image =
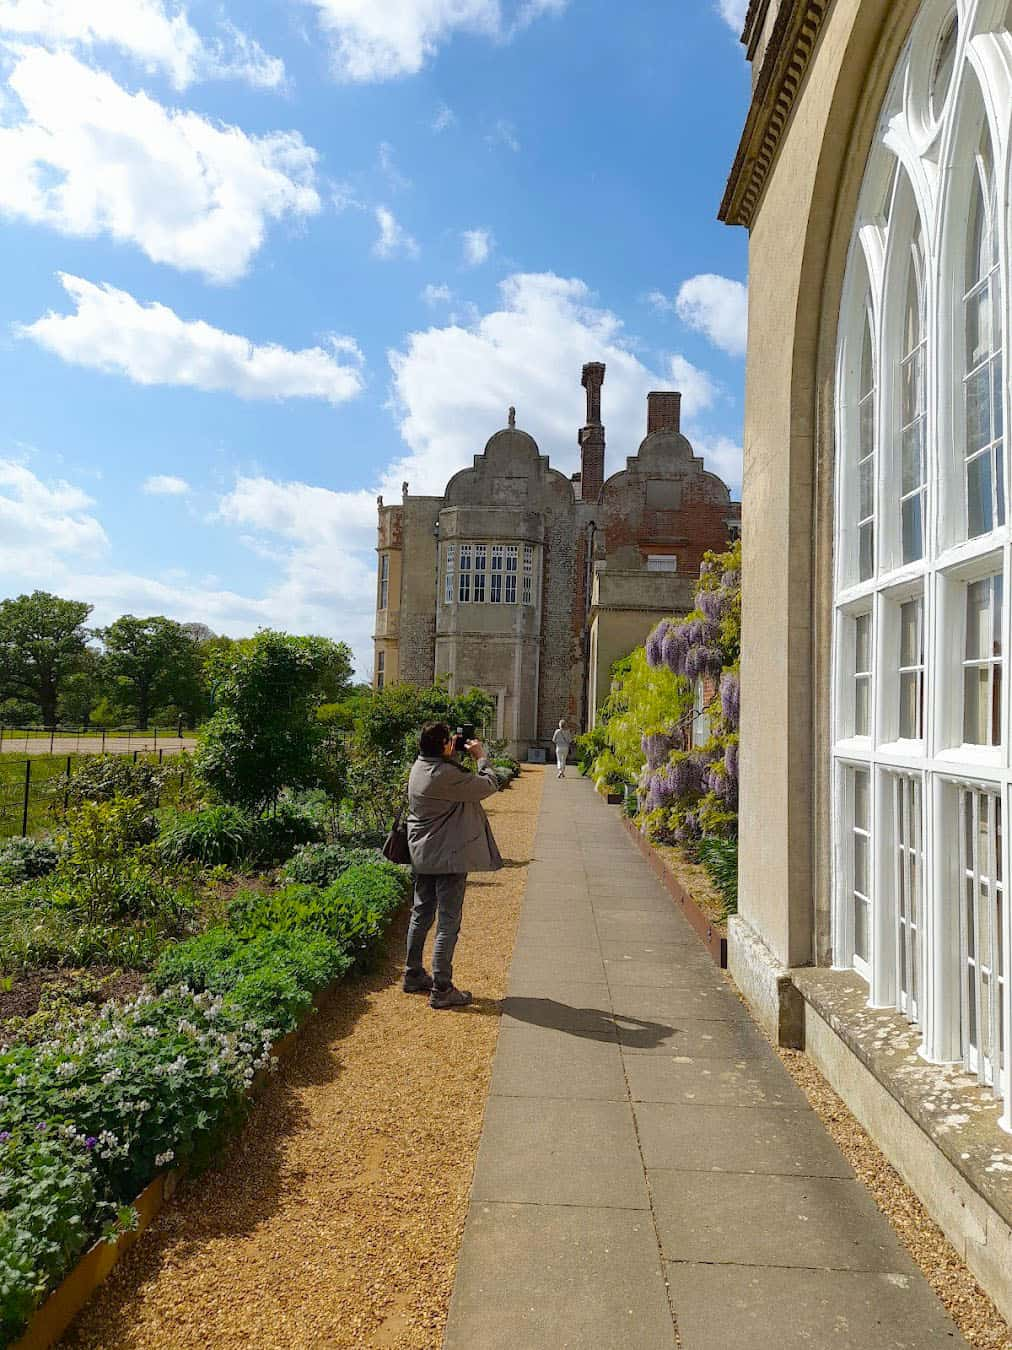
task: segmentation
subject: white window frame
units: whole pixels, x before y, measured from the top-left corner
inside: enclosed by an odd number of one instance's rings
[[[444,605],[450,605],[456,603],[455,550],[456,546],[452,541],[446,544],[444,571]]]
[[[517,604],[517,584],[519,549],[518,544],[507,544],[505,550],[505,562],[504,603],[513,605]]]
[[[389,592],[390,554],[385,552],[380,555],[379,578],[379,594],[378,609],[383,612],[388,608]]]
[[[980,746],[963,742],[967,586],[984,576],[1002,574],[1001,664],[1009,651],[1012,530],[1009,521],[1009,378],[1002,378],[1000,419],[995,415],[983,453],[998,454],[1005,497],[990,532],[969,538],[967,500],[967,266],[968,202],[985,126],[996,162],[994,217],[1000,223],[998,285],[992,275],[978,282],[997,291],[1000,321],[977,350],[990,369],[1005,354],[1012,325],[1010,305],[1012,106],[1012,35],[1006,9],[987,0],[959,0],[952,77],[944,96],[931,97],[940,43],[958,0],[923,0],[884,102],[860,197],[841,305],[837,364],[834,605],[832,660],[832,946],[834,963],[866,979],[870,1005],[898,1007],[922,1033],[921,1053],[930,1061],[972,1063],[1002,1099],[1002,1127],[1012,1130],[1012,1073],[994,1074],[967,1042],[965,897],[966,845],[960,841],[961,807],[976,792],[1001,805],[1000,857],[990,858],[990,901],[997,867],[1008,876],[1012,762],[1009,674],[1001,673],[999,744]],[[923,556],[903,561],[901,514],[903,409],[901,400],[902,328],[908,274],[918,230],[923,382],[923,482],[906,486],[921,495]],[[857,435],[868,391],[860,387],[861,343],[870,324],[874,353],[874,558],[870,576],[859,576],[859,511]],[[854,959],[853,775],[869,774],[869,960]],[[906,672],[923,681],[921,735],[900,738],[900,607],[921,597],[924,663]],[[869,737],[854,736],[854,619],[860,613],[872,614],[872,691]],[[1007,1065],[1012,1045],[1012,975],[1008,904],[991,919],[1002,940],[1001,998],[982,1002],[996,1045],[1001,1031]]]
[[[376,676],[376,687],[378,691],[383,689],[385,684],[385,651],[381,649],[377,652],[376,663],[377,661]]]
[[[458,603],[471,603],[471,582],[473,545],[469,543],[463,543],[459,546],[458,569]]]

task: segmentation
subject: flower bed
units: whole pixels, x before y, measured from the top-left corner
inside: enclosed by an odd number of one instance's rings
[[[83,1025],[73,1024],[37,1045],[16,1044],[0,1057],[0,1332],[7,1344],[21,1332],[34,1310],[98,1236],[114,1239],[137,1222],[131,1201],[167,1166],[202,1167],[244,1118],[254,1077],[270,1062],[270,1045],[305,1018],[315,995],[349,971],[367,965],[410,887],[407,871],[381,862],[355,864],[326,889],[298,885],[275,893],[243,892],[234,900],[226,923],[165,949],[156,966],[152,987],[127,1004],[109,1003]]]

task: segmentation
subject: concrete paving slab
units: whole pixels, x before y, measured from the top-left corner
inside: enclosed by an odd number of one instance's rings
[[[965,1344],[924,1279],[900,1274],[687,1264],[667,1267],[683,1350],[724,1350],[733,1345],[752,1350],[922,1350],[949,1350]]]
[[[758,1060],[712,1059],[664,1056],[652,1053],[641,1054],[624,1051],[623,1058],[630,1096],[633,1101],[724,1107],[765,1106],[801,1110],[808,1105],[803,1095],[788,1074],[777,1063]]]
[[[726,1058],[736,1060],[748,1059],[761,1060],[774,1067],[790,1081],[789,1076],[772,1051],[768,1043],[752,1022],[742,1017],[736,1020],[724,1021],[692,1020],[685,1018],[671,1019],[671,1035],[661,1044],[651,1049],[658,1055],[714,1059]],[[642,1050],[634,1036],[626,1047],[630,1051]],[[620,1041],[624,1044],[622,1026],[618,1032]]]
[[[612,1005],[617,1013],[674,1024],[678,1019],[738,1021],[743,1015],[743,1005],[719,976],[713,978],[711,971],[686,979],[679,988],[665,988],[621,985],[615,987],[611,994]]]
[[[637,985],[647,987],[672,988],[679,987],[685,980],[686,975],[699,972],[714,981],[716,969],[710,957],[702,947],[696,950],[690,947],[680,948],[682,954],[677,962],[622,959],[610,959],[603,962],[609,985]]]
[[[852,1171],[810,1108],[794,1110],[773,1107],[684,1105],[634,1103],[644,1166],[680,1170],[852,1177]]]
[[[548,984],[555,980],[582,983],[599,983],[605,980],[605,967],[598,951],[559,951],[553,952],[528,950],[523,954],[522,971],[517,969],[517,977],[522,973],[525,979]],[[512,968],[508,986],[508,993],[519,992],[515,987],[515,977]]]
[[[699,939],[682,916],[672,909],[667,913],[655,907],[642,910],[613,910],[596,903],[593,908],[601,941],[634,942],[647,938],[655,941],[680,943],[692,940],[698,943]]]
[[[529,1099],[490,1096],[487,1105],[472,1191],[472,1201],[589,1206],[647,1210],[649,1205],[645,1179],[637,1145],[631,1109],[627,1102]]]
[[[788,1266],[916,1274],[916,1268],[860,1181],[834,1178],[697,1173],[655,1170],[647,1173],[662,1253],[669,1260],[733,1265]]]
[[[443,1350],[600,1350],[618,1346],[626,1350],[674,1350],[675,1338],[650,1214],[608,1209],[474,1204],[465,1230]]]
[[[549,980],[532,980],[520,971],[502,1005],[504,1017],[502,1024],[504,1029],[512,1022],[525,1022],[544,1015],[562,1020],[557,1022],[547,1021],[547,1025],[570,1025],[588,1011],[596,1017],[610,1013],[610,997],[608,985],[598,982],[576,982]]]
[[[697,936],[687,929],[682,937],[663,941],[656,939],[649,941],[638,938],[624,938],[619,940],[601,939],[601,954],[608,961],[654,964],[662,964],[673,967],[693,962],[697,956],[706,954]]]
[[[550,954],[564,958],[567,952],[590,951],[600,955],[600,943],[592,922],[585,919],[575,919],[571,925],[557,920],[533,921],[524,925],[518,930],[514,950],[514,960],[521,956],[536,957],[540,954]]]
[[[613,1036],[608,1039],[606,1023],[602,1034],[579,1034],[564,1029],[530,1025],[503,1030],[499,1037],[490,1089],[492,1095],[529,1098],[560,1098],[615,1101],[626,1101],[626,1082],[621,1053]]]

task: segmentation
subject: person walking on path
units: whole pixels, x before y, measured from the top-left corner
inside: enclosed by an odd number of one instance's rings
[[[471,992],[455,989],[452,980],[452,962],[460,928],[467,874],[472,871],[497,871],[503,862],[480,801],[498,791],[498,780],[480,740],[469,741],[464,748],[477,762],[476,773],[469,772],[455,760],[456,738],[445,723],[434,723],[421,730],[419,754],[409,774],[407,830],[409,850],[415,875],[414,903],[408,932],[406,962],[402,988],[406,993],[429,992],[431,1008],[442,1009],[466,1006],[472,1000]],[[435,920],[436,928],[431,977],[425,970],[423,956],[425,940]]]
[[[573,738],[567,726],[565,719],[561,719],[552,739],[555,746],[558,770],[558,775],[560,779],[565,777],[565,770],[570,748]]]

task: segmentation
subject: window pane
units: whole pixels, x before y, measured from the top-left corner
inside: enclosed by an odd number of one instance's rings
[[[988,702],[989,676],[989,666],[974,666],[964,669],[964,698],[963,741],[968,744],[976,744],[981,745],[990,743],[990,722]]]
[[[953,15],[942,35],[936,54],[931,90],[931,101],[933,114],[936,119],[940,116],[952,79],[954,69],[958,34],[957,17]]]
[[[868,905],[864,902],[855,898],[854,929],[854,955],[867,963],[870,959],[869,936]]]
[[[913,491],[923,483],[923,421],[919,419],[913,425],[906,428],[902,434],[902,473],[901,492],[905,494]]]
[[[990,354],[990,294],[989,287],[985,285],[966,301],[966,371],[975,370]]]
[[[864,400],[874,391],[874,374],[873,345],[870,314],[867,313],[863,340],[860,385],[860,398]]]
[[[866,736],[870,734],[870,679],[867,675],[857,679],[855,685],[855,717],[854,734],[858,736]]]
[[[855,671],[859,673],[871,671],[871,614],[862,614],[855,619]]]
[[[991,484],[991,456],[986,453],[967,463],[967,522],[968,536],[972,538],[990,531],[993,527]]]
[[[900,608],[900,666],[905,667],[923,664],[923,653],[921,639],[921,600],[915,599],[902,604]]]
[[[1003,435],[1003,386],[1002,382],[1003,374],[1003,356],[998,352],[992,363],[992,376],[991,381],[993,401],[992,424],[992,432],[994,439],[1000,439]]]
[[[919,494],[902,502],[902,529],[903,561],[908,562],[920,559],[923,555],[922,510],[922,498]]]
[[[966,636],[965,655],[968,660],[984,660],[989,654],[990,632],[991,586],[989,577],[972,583],[967,587],[966,600]]]
[[[900,677],[900,717],[899,736],[904,739],[915,739],[920,737],[921,733],[920,725],[921,675],[919,671],[903,672]]]
[[[868,896],[868,840],[866,836],[861,834],[854,834],[854,889],[863,895]]]
[[[867,770],[859,769],[853,771],[854,805],[854,821],[855,827],[867,830],[869,825],[869,775]]]
[[[990,373],[988,365],[983,365],[966,379],[966,453],[968,457],[990,443],[992,439]]]
[[[874,567],[874,525],[869,522],[859,526],[859,580],[867,580],[872,576]]]
[[[1003,599],[1003,576],[999,573],[991,578],[992,596],[991,619],[991,651],[994,656],[1000,658],[1002,651],[1002,621]]]

